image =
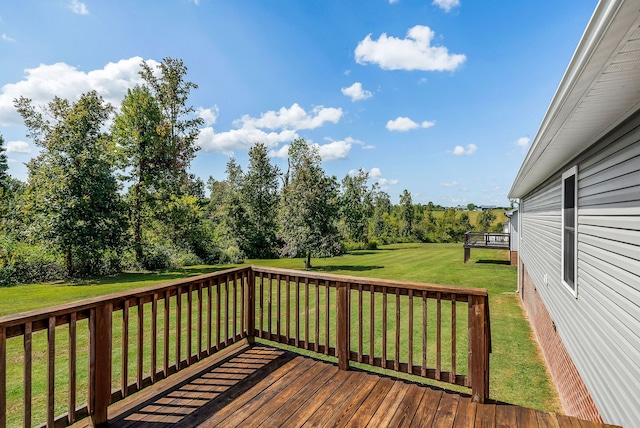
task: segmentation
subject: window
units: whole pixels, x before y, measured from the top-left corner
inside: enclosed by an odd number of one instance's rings
[[[577,167],[573,167],[562,175],[562,282],[577,298]]]

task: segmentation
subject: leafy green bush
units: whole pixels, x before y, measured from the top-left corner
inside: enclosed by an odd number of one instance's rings
[[[234,245],[231,245],[225,249],[221,250],[218,262],[222,264],[232,264],[243,263],[245,256],[238,246]]]
[[[27,283],[44,282],[58,280],[65,277],[65,268],[62,256],[49,247],[41,244],[31,245],[6,238],[0,241],[0,286],[6,286],[21,283]]]
[[[195,254],[191,252],[179,251],[181,252],[176,253],[173,259],[173,264],[178,267],[200,265],[204,262]]]
[[[376,250],[378,246],[378,242],[376,240],[372,240],[366,243],[362,242],[356,242],[348,241],[342,242],[342,251],[343,253],[351,251],[360,250]]]
[[[169,269],[174,267],[172,255],[172,248],[166,245],[158,244],[147,244],[144,248],[141,263],[142,267],[147,270],[158,270]]]
[[[366,245],[366,250],[377,250],[378,248],[378,242],[375,240],[370,240]]]

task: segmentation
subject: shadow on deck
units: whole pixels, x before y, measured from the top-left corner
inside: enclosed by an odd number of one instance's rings
[[[141,392],[109,407],[109,427],[211,427],[350,426],[399,427],[403,426],[442,427],[592,427],[608,426],[512,405],[471,403],[471,397],[358,370],[342,371],[335,365],[269,346],[239,344]],[[75,426],[88,426],[87,418]]]

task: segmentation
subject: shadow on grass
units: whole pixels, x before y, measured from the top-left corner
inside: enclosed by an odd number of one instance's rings
[[[344,271],[351,271],[356,272],[368,271],[378,269],[383,269],[385,266],[366,266],[344,265],[330,265],[332,266],[327,266],[313,267],[308,270],[313,271],[325,272]]]
[[[94,278],[79,280],[68,285],[72,286],[82,286],[105,285],[110,285],[122,283],[130,283],[156,281],[168,282],[182,278],[216,272],[227,269],[231,266],[200,266],[180,268],[169,271],[143,272],[127,272],[105,277]]]
[[[376,251],[372,250],[354,250],[346,253],[353,256],[360,256],[376,254]]]
[[[493,264],[506,265],[510,265],[510,261],[508,260],[477,260],[476,263],[479,264]]]

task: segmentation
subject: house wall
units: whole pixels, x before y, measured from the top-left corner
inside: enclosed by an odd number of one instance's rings
[[[514,211],[509,219],[509,228],[508,233],[510,233],[510,251],[518,251],[519,239],[519,211]]]
[[[640,111],[629,119],[528,195],[521,199],[520,259],[525,268],[519,273],[525,308],[531,312],[526,299],[537,296],[543,304],[574,366],[605,421],[626,426],[640,426],[640,322]],[[578,164],[578,259],[577,298],[561,283],[561,173]],[[530,319],[549,365],[554,365],[554,347],[549,347],[543,335],[545,323],[530,315]],[[566,411],[571,414],[581,406],[568,403],[573,399],[558,387]],[[526,277],[530,278],[530,287],[526,287]],[[561,380],[554,376],[557,387]]]
[[[518,264],[518,257],[519,235],[519,214],[517,210],[512,212],[508,222],[509,228],[508,232],[510,235],[510,264],[513,266]]]
[[[526,296],[522,300],[530,322],[535,328],[536,337],[539,343],[560,398],[564,410],[566,414],[588,420],[602,422],[602,418],[584,382],[571,358],[558,333],[555,324],[543,302],[525,266],[521,263],[520,268],[522,273],[521,296]]]

